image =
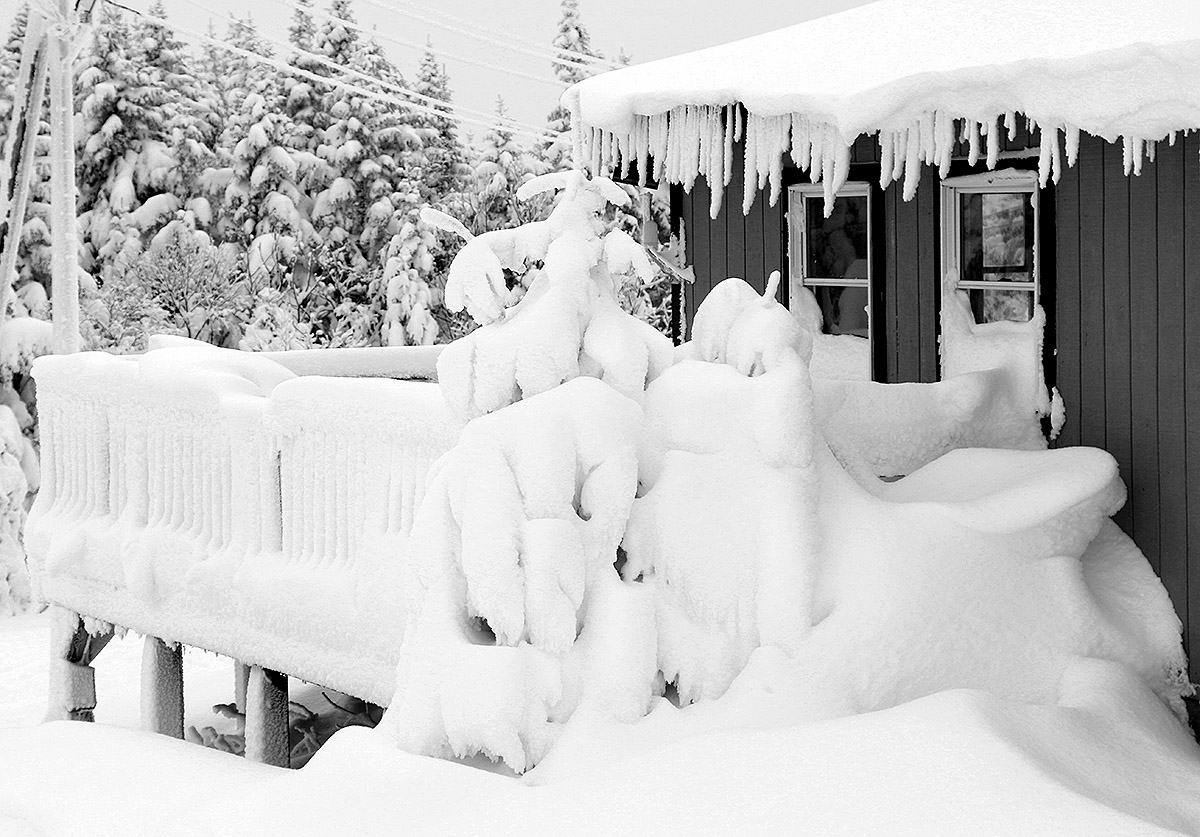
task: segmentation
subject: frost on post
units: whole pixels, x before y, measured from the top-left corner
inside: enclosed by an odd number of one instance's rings
[[[485,754],[521,772],[535,765],[552,745],[563,723],[579,712],[632,721],[648,710],[657,674],[653,609],[647,587],[621,582],[613,565],[637,488],[637,439],[644,388],[670,361],[672,349],[664,337],[617,308],[613,273],[650,269],[643,251],[622,232],[605,232],[602,216],[606,202],[623,202],[627,196],[611,182],[571,172],[536,178],[523,189],[523,198],[557,187],[565,192],[548,220],[469,239],[452,267],[446,293],[452,311],[465,306],[483,327],[447,348],[439,363],[439,379],[448,404],[468,422],[457,445],[436,464],[412,530],[409,617],[398,672],[398,689],[384,724],[404,749],[435,755]],[[518,300],[504,273],[534,271],[528,292]],[[426,218],[452,228],[448,220],[427,212]]]

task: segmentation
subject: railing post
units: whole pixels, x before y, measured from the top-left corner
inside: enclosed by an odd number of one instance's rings
[[[65,720],[93,721],[96,702],[94,670],[90,665],[114,635],[111,626],[95,634],[89,632],[79,614],[61,607],[55,607],[52,622],[49,700],[46,721]]]
[[[183,740],[184,702],[182,654],[182,645],[169,643],[153,636],[146,636],[143,652],[142,667],[141,702],[142,725],[143,729]]]
[[[248,683],[250,672],[250,666],[238,660],[233,660],[234,674],[234,683],[235,705],[239,712],[245,714],[247,709],[247,695]]]
[[[286,675],[254,665],[250,670],[247,692],[245,735],[245,755],[248,760],[281,767],[290,767],[288,682]]]

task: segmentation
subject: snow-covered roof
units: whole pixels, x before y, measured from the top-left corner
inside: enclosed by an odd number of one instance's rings
[[[616,160],[654,156],[659,176],[689,185],[698,173],[728,184],[730,160],[730,106],[740,102],[747,110],[748,172],[779,187],[776,160],[790,147],[800,168],[812,167],[835,187],[848,161],[848,148],[859,134],[879,132],[885,160],[898,176],[923,162],[948,164],[957,119],[966,120],[968,137],[986,131],[1004,114],[1020,112],[1043,128],[1043,177],[1055,175],[1063,130],[1070,164],[1080,131],[1127,143],[1127,168],[1140,167],[1142,144],[1200,125],[1200,3],[1192,0],[883,0],[740,41],[595,76],[570,88],[563,97],[577,119],[577,155],[593,166]],[[986,134],[977,142],[978,154],[985,154]],[[746,207],[756,191],[748,185]]]

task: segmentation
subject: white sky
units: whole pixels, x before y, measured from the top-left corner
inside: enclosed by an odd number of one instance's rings
[[[739,39],[861,4],[867,0],[685,0],[580,0],[580,12],[594,44],[607,57],[615,57],[621,48],[637,63]],[[552,68],[542,59],[478,41],[422,21],[405,13],[405,9],[429,17],[451,15],[469,20],[506,43],[506,33],[537,42],[548,50],[559,19],[560,0],[411,0],[437,12],[426,14],[407,0],[351,0],[359,23],[385,34],[423,45],[429,37],[436,49],[552,80]],[[456,105],[492,113],[497,95],[502,95],[511,117],[541,127],[561,92],[559,87],[476,67],[451,57],[446,62]],[[164,0],[168,18],[196,31],[203,31],[210,16],[222,35],[227,23],[217,15],[251,13],[266,36],[284,41],[291,13],[286,0]],[[380,38],[381,43],[406,77],[413,78],[421,52]],[[0,0],[0,31],[6,32],[18,0]],[[120,0],[126,6],[145,9],[152,0]],[[327,9],[328,0],[315,0],[317,9]],[[464,125],[464,133],[484,130]]]

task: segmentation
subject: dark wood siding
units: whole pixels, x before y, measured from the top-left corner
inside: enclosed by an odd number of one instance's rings
[[[1140,177],[1125,177],[1121,147],[1085,136],[1076,168],[1066,171],[1057,190],[1057,379],[1069,420],[1058,443],[1090,445],[1107,449],[1118,462],[1130,496],[1115,520],[1135,539],[1159,574],[1185,626],[1185,644],[1200,657],[1200,570],[1189,575],[1189,546],[1200,548],[1200,391],[1196,379],[1200,367],[1200,138],[1192,136],[1172,147],[1160,144],[1155,164],[1145,163]],[[1200,679],[1200,666],[1192,662],[1192,679]]]

